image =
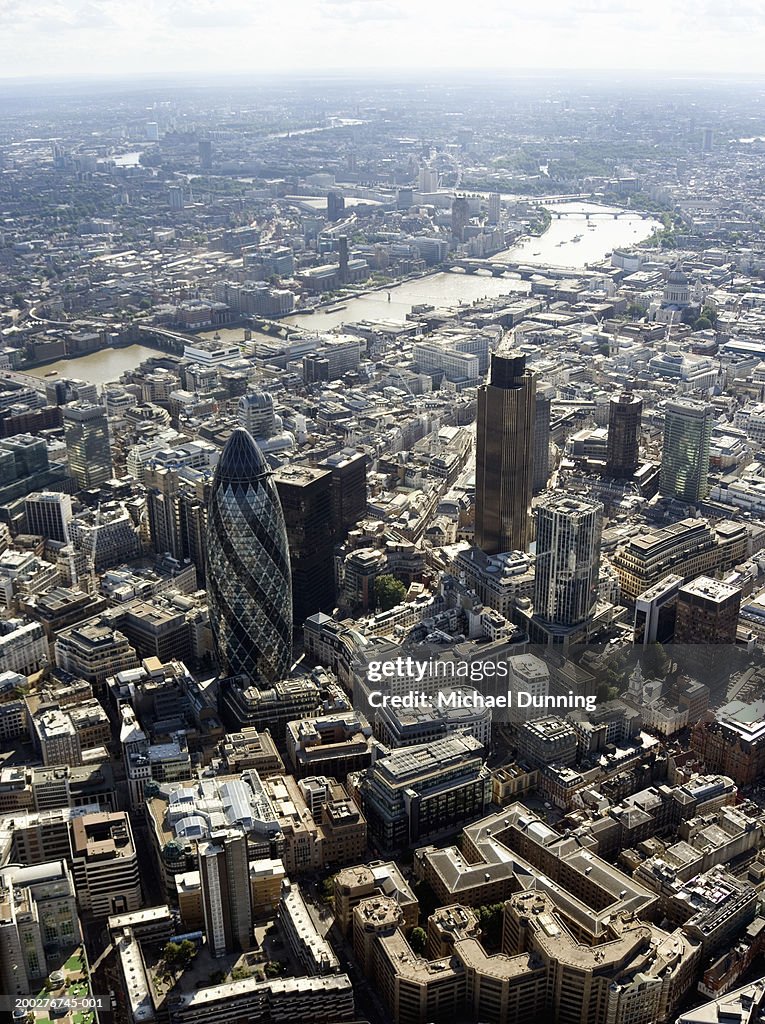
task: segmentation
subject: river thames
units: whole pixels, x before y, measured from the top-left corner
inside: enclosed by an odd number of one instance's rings
[[[456,306],[511,293],[527,294],[530,284],[511,276],[496,278],[486,274],[472,275],[456,272],[439,272],[381,290],[366,293],[332,307],[335,311],[330,313],[320,310],[311,314],[300,313],[285,318],[280,322],[316,331],[321,331],[362,320],[388,319],[403,322],[414,305]],[[623,215],[618,218],[598,216],[586,221],[586,212],[621,212],[616,208],[578,202],[548,205],[551,212],[560,207],[568,216],[553,220],[544,235],[530,238],[492,257],[495,263],[521,261],[527,264],[553,265],[576,269],[601,260],[616,247],[633,245],[649,237],[660,224],[656,221],[631,214]],[[122,373],[159,352],[139,344],[124,348],[108,350],[54,363],[26,371],[38,377],[46,377],[52,374],[83,379],[99,385],[118,380]],[[219,331],[222,340],[235,342],[244,340],[244,330],[240,327]],[[216,332],[212,331],[200,336],[213,337]]]

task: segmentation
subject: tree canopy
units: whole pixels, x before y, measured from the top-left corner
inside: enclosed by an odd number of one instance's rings
[[[401,603],[406,595],[406,587],[400,580],[391,574],[384,574],[376,578],[375,583],[375,595],[377,607],[382,611],[386,611]]]

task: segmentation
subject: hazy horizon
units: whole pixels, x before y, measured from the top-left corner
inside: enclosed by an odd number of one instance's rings
[[[0,79],[10,81],[82,80],[194,75],[208,76],[317,75],[339,69],[348,74],[423,73],[434,71],[529,74],[553,71],[628,74],[762,76],[765,24],[760,3],[740,0],[724,8],[707,0],[649,1],[642,6],[598,0],[552,1],[543,8],[514,11],[496,0],[478,0],[470,5],[427,0],[301,0],[265,0],[255,7],[250,0],[231,0],[222,7],[211,0],[136,0],[49,0],[33,7],[18,0],[0,0],[0,29],[4,42]],[[511,67],[518,56],[523,67]]]

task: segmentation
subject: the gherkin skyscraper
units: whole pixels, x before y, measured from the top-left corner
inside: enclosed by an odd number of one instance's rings
[[[230,676],[245,676],[256,685],[267,687],[287,676],[291,661],[292,607],[289,551],[284,518],[278,494],[261,451],[245,428],[236,428],[226,444],[215,472],[210,497],[208,521],[207,580],[210,621],[221,671]]]

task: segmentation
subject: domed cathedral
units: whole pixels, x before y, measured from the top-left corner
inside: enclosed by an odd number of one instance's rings
[[[682,269],[678,263],[669,274],[664,288],[662,304],[666,306],[684,307],[690,304],[691,298],[691,283],[689,277]]]
[[[660,323],[676,325],[683,323],[693,323],[700,314],[700,309],[697,294],[698,288],[678,261],[669,273],[663,290],[661,304],[655,311],[655,320]]]

